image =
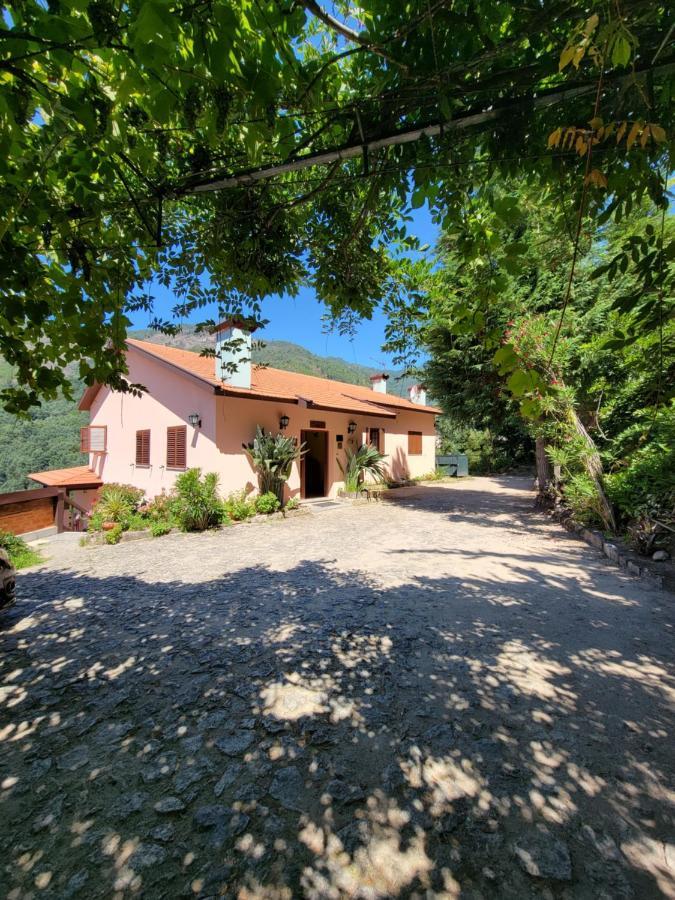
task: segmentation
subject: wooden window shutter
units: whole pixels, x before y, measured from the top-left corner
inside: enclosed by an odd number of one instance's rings
[[[148,429],[136,431],[136,465],[141,466],[150,466],[150,430]]]
[[[186,426],[172,426],[167,429],[167,468],[178,469],[186,469]]]
[[[86,453],[106,452],[107,446],[107,426],[86,426],[80,429],[80,451]]]
[[[380,439],[380,428],[370,428],[368,440],[369,444],[373,446],[379,452],[381,452]]]
[[[408,455],[422,455],[422,433],[420,432],[408,431]]]

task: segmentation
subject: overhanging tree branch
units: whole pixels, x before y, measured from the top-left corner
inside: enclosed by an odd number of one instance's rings
[[[176,196],[201,193],[249,185],[293,172],[366,156],[386,147],[398,146],[416,142],[425,137],[429,138],[474,127],[487,126],[525,108],[533,110],[546,108],[597,91],[597,80],[583,84],[542,91],[539,96],[527,97],[490,109],[473,112],[445,121],[433,121],[405,130],[398,131],[369,141],[352,143],[311,153],[300,158],[246,170],[226,176],[216,176],[196,182],[192,181],[175,186],[172,194]],[[655,68],[648,66],[627,75],[606,76],[605,82],[623,83],[632,80],[635,75],[650,71],[654,73],[664,73],[675,69],[675,61],[671,60]]]
[[[370,50],[392,64],[407,72],[409,67],[394,58],[385,50],[328,13],[314,0],[300,0],[301,4],[328,27],[350,41]]]

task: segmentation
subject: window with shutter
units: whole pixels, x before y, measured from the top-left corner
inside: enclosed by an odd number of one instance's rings
[[[186,426],[172,426],[167,429],[167,468],[172,469],[186,469]]]
[[[380,428],[370,428],[369,431],[368,441],[370,445],[374,447],[378,452],[381,452],[380,439]]]
[[[408,431],[408,455],[422,455],[422,433],[420,432]]]
[[[136,430],[136,466],[150,466],[150,429],[144,430]]]
[[[107,448],[107,426],[87,426],[80,429],[80,451],[86,453],[94,453],[105,452]]]

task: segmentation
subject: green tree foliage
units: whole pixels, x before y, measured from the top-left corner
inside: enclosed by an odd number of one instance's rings
[[[618,5],[553,0],[527,5],[489,0],[464,0],[451,4],[362,0],[356,23],[343,0],[328,15],[316,0],[214,0],[207,5],[168,0],[140,0],[114,8],[107,0],[5,2],[0,37],[0,290],[0,354],[15,367],[19,384],[2,390],[3,405],[18,411],[69,388],[66,366],[75,362],[79,379],[127,389],[123,344],[131,310],[152,310],[151,278],[176,291],[176,317],[203,306],[259,312],[259,300],[268,293],[296,292],[302,282],[312,285],[332,316],[347,328],[355,316],[369,316],[377,303],[395,306],[408,289],[403,256],[412,246],[402,213],[427,204],[447,232],[459,221],[467,196],[481,194],[492,174],[524,173],[535,183],[559,185],[572,211],[579,205],[620,217],[644,194],[663,204],[660,170],[672,121],[672,55],[668,3],[625,0]]]
[[[72,401],[61,396],[51,400],[45,400],[21,418],[0,409],[0,493],[8,492],[38,486],[27,477],[28,473],[48,469],[87,464],[87,456],[80,453],[79,428],[87,422],[87,415],[78,411]],[[17,384],[14,371],[4,360],[0,359],[0,391],[4,388],[13,389]],[[72,376],[69,381],[73,395],[78,396],[82,390],[82,383]]]
[[[521,431],[546,438],[553,463],[561,467],[567,497],[589,521],[611,523],[603,497],[604,489],[617,504],[620,519],[625,521],[648,509],[671,516],[675,482],[674,429],[675,327],[673,300],[675,221],[665,210],[658,212],[646,198],[623,219],[597,228],[586,218],[578,245],[570,231],[565,202],[555,193],[540,195],[522,181],[495,187],[491,202],[471,198],[461,227],[445,233],[439,247],[439,268],[428,275],[428,304],[417,318],[413,343],[421,342],[430,354],[426,378],[446,409],[467,423],[501,429],[519,410]],[[409,330],[392,338],[391,345],[403,358],[410,349]],[[577,273],[564,318],[560,314],[574,259]],[[480,249],[467,264],[463,246],[474,241]],[[653,254],[652,268],[644,266],[645,255]]]

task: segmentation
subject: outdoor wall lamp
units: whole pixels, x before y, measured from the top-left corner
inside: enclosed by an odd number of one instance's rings
[[[357,428],[357,424],[353,421],[350,421],[348,425],[348,433],[350,434],[354,434]]]
[[[188,420],[191,426],[195,428],[201,427],[201,417],[199,413],[192,413],[188,415]]]
[[[279,425],[281,430],[285,430],[286,429],[288,425],[290,420],[288,416],[283,414],[280,418]]]

